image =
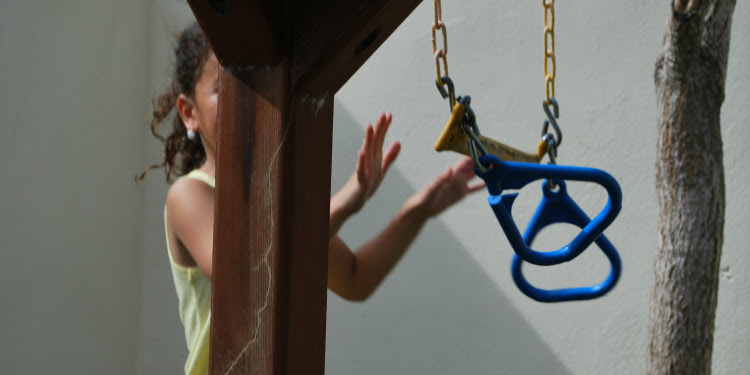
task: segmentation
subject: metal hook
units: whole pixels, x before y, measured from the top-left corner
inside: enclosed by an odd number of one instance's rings
[[[466,95],[458,98],[458,102],[465,107],[465,117],[460,126],[469,139],[469,147],[472,160],[477,171],[481,173],[485,173],[490,170],[482,164],[477,153],[477,147],[483,156],[489,154],[482,141],[477,137],[480,135],[480,131],[476,121],[476,116],[473,110],[470,106],[471,100],[470,96]]]
[[[437,88],[441,95],[443,99],[449,98],[449,104],[451,113],[456,101],[454,84],[452,80],[449,76],[445,75],[441,77],[441,78],[446,85],[448,86],[448,90],[446,91],[445,87],[443,87],[437,79],[436,84]]]
[[[487,155],[489,153],[486,148],[484,144],[477,136],[481,135],[478,125],[476,121],[476,116],[473,110],[470,106],[470,97],[466,96],[464,104],[466,108],[466,114],[468,118],[468,124],[471,128],[471,136],[472,140],[479,148],[483,155]]]
[[[543,141],[547,143],[548,147],[547,148],[547,152],[549,159],[548,164],[554,165],[558,163],[556,163],[557,151],[557,147],[556,140],[553,134],[549,133],[545,133],[542,138]],[[557,185],[552,179],[548,179],[547,183],[551,189],[556,189]]]
[[[554,135],[550,133],[545,133],[542,138],[542,141],[546,142],[548,146],[547,148],[547,152],[550,160],[549,164],[556,164],[557,148],[556,141]]]
[[[472,128],[467,125],[463,125],[466,127],[464,130],[468,137],[470,138],[469,145],[471,156],[474,166],[477,171],[481,173],[486,173],[490,170],[482,164],[480,160],[476,149],[479,148],[482,153],[482,156],[487,155],[487,152],[482,143],[474,132]]]
[[[552,102],[553,112],[551,112],[545,100],[543,102],[543,109],[548,118],[544,120],[542,132],[543,138],[545,134],[547,134],[550,123],[551,123],[553,127],[556,134],[555,144],[557,148],[560,146],[562,139],[562,133],[557,120],[559,117],[559,105],[555,98],[550,98],[551,104]]]
[[[470,95],[465,95],[463,96],[459,96],[457,99],[458,102],[467,107],[470,106],[471,102],[471,98]],[[471,111],[472,113],[473,115],[473,111]]]

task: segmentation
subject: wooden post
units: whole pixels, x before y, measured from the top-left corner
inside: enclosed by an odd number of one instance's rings
[[[422,0],[376,0],[365,2],[338,0],[319,2],[284,0],[187,0],[223,67],[219,79],[218,132],[214,235],[210,374],[324,374],[328,235],[333,111],[333,95]]]
[[[219,135],[214,250],[214,283],[212,303],[213,316],[211,338],[211,374],[227,374],[323,373],[327,267],[328,202],[330,195],[332,102],[293,99],[289,93],[287,64],[281,64],[273,68],[230,73],[225,70],[220,73]]]

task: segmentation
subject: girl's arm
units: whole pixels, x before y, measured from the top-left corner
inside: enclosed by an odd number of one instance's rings
[[[435,216],[467,195],[484,187],[483,182],[469,186],[469,180],[474,177],[472,162],[469,158],[465,158],[444,172],[425,188],[408,199],[388,226],[379,234],[354,252],[337,236],[333,237],[329,246],[328,281],[329,288],[345,299],[361,301],[369,297],[406,251],[421,230],[428,219]]]
[[[342,188],[332,198],[330,204],[329,243],[333,241],[344,222],[363,207],[367,199],[374,194],[390,166],[397,156],[400,150],[400,143],[394,142],[384,154],[382,150],[386,133],[392,121],[391,113],[380,113],[375,126],[368,124],[366,128],[364,140],[358,155],[356,171]]]
[[[213,225],[214,215],[214,189],[202,182],[191,179],[178,179],[170,188],[167,195],[166,206],[168,221],[168,235],[172,256],[177,263],[184,266],[198,266],[208,278],[212,278]],[[331,231],[330,235],[332,239],[345,220],[360,209],[377,188],[390,165],[397,156],[401,146],[397,142],[391,145],[384,155],[382,151],[385,135],[392,119],[391,115],[381,113],[374,128],[368,124],[363,145],[358,158],[357,172],[331,201]]]
[[[189,267],[197,265],[208,278],[212,279],[213,222],[214,218],[214,190],[204,182],[192,179],[183,178],[177,180],[169,189],[166,201],[166,209],[168,221],[168,236],[173,259],[180,265]]]
[[[385,229],[375,237],[361,247],[354,254],[342,239],[335,235],[329,246],[328,277],[328,287],[340,296],[348,300],[361,301],[367,299],[399,260],[416,237],[428,219],[419,207],[404,205]]]

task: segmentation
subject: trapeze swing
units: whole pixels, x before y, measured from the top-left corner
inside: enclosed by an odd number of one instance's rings
[[[554,0],[542,0],[544,8],[544,48],[545,99],[542,106],[546,116],[542,129],[542,137],[534,154],[521,151],[481,135],[469,95],[456,96],[454,84],[448,74],[447,53],[447,30],[441,19],[441,0],[434,0],[434,22],[431,30],[436,69],[436,85],[442,97],[449,100],[452,115],[434,145],[436,151],[453,151],[471,156],[476,174],[485,181],[489,194],[488,201],[503,231],[515,253],[511,265],[512,278],[520,291],[532,299],[542,302],[556,302],[594,299],[602,296],[614,288],[620,276],[622,267],[618,252],[602,232],[615,220],[621,209],[622,193],[619,184],[609,173],[594,168],[556,165],[557,152],[562,140],[562,132],[558,122],[560,106],[554,96],[555,63],[554,40]],[[547,290],[535,287],[526,280],[522,271],[523,262],[544,266],[556,265],[573,260],[594,243],[599,247],[610,262],[610,273],[602,282],[593,286]],[[518,190],[536,180],[543,180],[542,187],[543,197],[522,236],[511,213],[513,203],[519,193],[502,194],[504,190]],[[609,198],[603,210],[591,220],[568,194],[565,181],[581,181],[599,184],[607,191]],[[581,228],[581,232],[568,244],[555,251],[539,252],[530,247],[541,229],[556,223],[567,223]],[[438,50],[436,30],[442,30],[443,48]],[[548,164],[539,164],[546,154],[549,160]],[[549,132],[551,124],[553,132]]]

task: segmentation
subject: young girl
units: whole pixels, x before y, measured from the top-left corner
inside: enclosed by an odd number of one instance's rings
[[[156,98],[151,126],[153,134],[165,143],[164,161],[147,169],[164,167],[168,183],[174,180],[167,194],[165,209],[165,225],[168,253],[179,302],[179,313],[184,326],[189,353],[185,366],[185,374],[207,374],[209,341],[213,230],[218,84],[219,65],[197,23],[181,32],[175,52],[175,70],[171,88]],[[401,257],[427,221],[468,194],[483,188],[483,183],[469,185],[469,180],[474,176],[471,160],[466,158],[444,172],[428,185],[407,200],[389,225],[380,233],[354,252],[337,236],[337,232],[349,217],[359,211],[375,192],[400,150],[400,144],[396,141],[383,153],[384,138],[392,120],[391,115],[380,113],[374,127],[368,124],[363,143],[358,155],[355,172],[341,190],[334,195],[330,202],[329,261],[328,287],[343,298],[359,302],[369,297]],[[165,138],[159,136],[157,128],[172,112],[175,107],[178,114],[173,118],[171,133]],[[146,171],[138,178],[144,179]]]

